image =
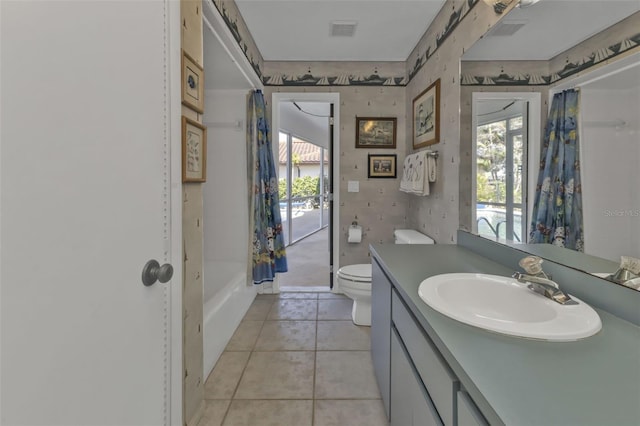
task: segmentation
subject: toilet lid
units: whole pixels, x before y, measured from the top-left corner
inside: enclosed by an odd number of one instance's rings
[[[371,264],[356,264],[352,265],[349,265],[342,267],[338,270],[338,275],[350,280],[355,281],[371,281],[372,271]]]

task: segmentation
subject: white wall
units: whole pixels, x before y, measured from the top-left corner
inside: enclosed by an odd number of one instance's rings
[[[312,116],[299,111],[292,102],[282,102],[280,105],[280,117],[279,128],[284,131],[290,133],[294,136],[322,147],[328,148],[329,142],[329,123],[328,118]],[[314,103],[296,102],[305,111],[320,115],[329,115],[329,103]]]
[[[619,262],[621,254],[640,257],[640,197],[639,193],[640,177],[640,141],[639,134],[640,88],[617,90],[596,90],[585,87],[581,93],[581,142],[583,201],[585,240],[585,252]],[[625,126],[615,127],[606,122],[626,121]]]
[[[209,278],[216,274],[211,268],[212,262],[232,262],[247,265],[248,214],[246,152],[246,138],[245,131],[247,90],[217,90],[206,92],[205,100],[206,106],[203,121],[208,130],[207,161],[207,181],[203,186],[204,210],[203,222],[204,232],[204,275],[206,285],[217,284]],[[236,122],[241,122],[240,126],[233,127]],[[220,288],[227,283],[220,282]]]

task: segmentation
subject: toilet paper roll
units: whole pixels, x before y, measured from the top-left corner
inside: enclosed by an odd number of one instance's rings
[[[349,227],[348,234],[348,242],[351,243],[360,243],[362,239],[362,227],[358,225],[352,225]]]

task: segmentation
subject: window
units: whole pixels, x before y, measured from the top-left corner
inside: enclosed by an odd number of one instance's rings
[[[491,112],[491,120],[479,120],[476,131],[476,222],[478,234],[487,237],[526,242],[526,152],[526,102],[518,101],[509,105],[522,104],[515,114],[512,108]],[[496,119],[495,112],[502,112],[502,117]]]
[[[280,207],[286,245],[290,245],[328,225],[328,153],[326,149],[291,135],[285,132],[279,132],[279,187]]]

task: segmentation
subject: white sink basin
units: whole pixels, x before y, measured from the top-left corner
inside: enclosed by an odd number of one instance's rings
[[[574,305],[562,305],[528,289],[526,284],[520,283],[513,278],[493,275],[466,273],[453,273],[434,276],[424,280],[419,287],[418,293],[422,300],[434,309],[447,316],[467,324],[495,332],[514,336],[552,341],[573,341],[588,337],[598,332],[602,328],[599,316],[590,306],[573,296],[570,297],[578,303]]]

